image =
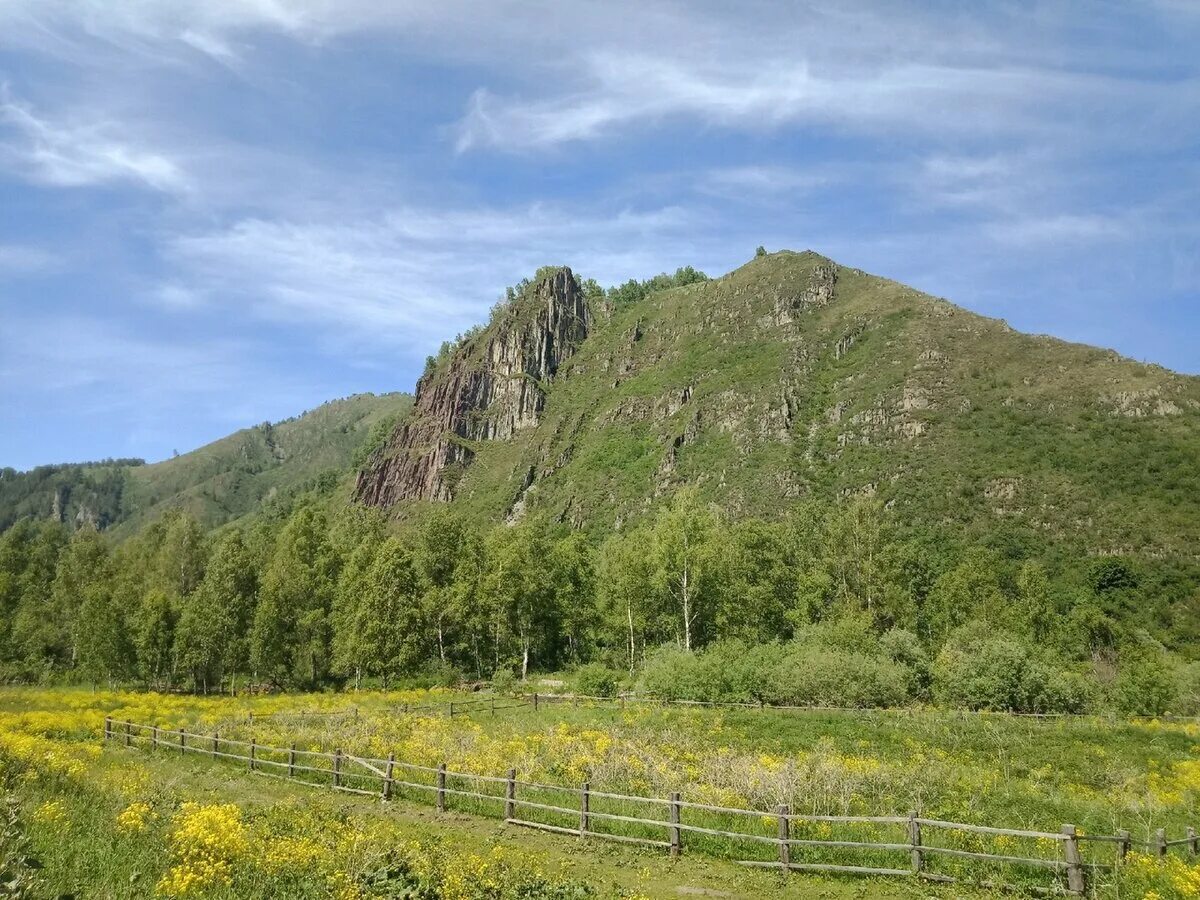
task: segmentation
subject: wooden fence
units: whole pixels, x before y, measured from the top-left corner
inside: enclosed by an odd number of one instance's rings
[[[731,847],[743,865],[793,871],[917,877],[938,882],[966,881],[997,888],[1004,883],[986,878],[1012,870],[1049,870],[1069,893],[1083,893],[1086,875],[1118,866],[1134,847],[1164,856],[1173,848],[1182,847],[1194,859],[1200,851],[1196,830],[1190,827],[1185,838],[1170,841],[1161,829],[1152,841],[1135,841],[1126,830],[1113,835],[1082,834],[1069,823],[1056,832],[998,828],[944,821],[917,816],[842,816],[797,814],[784,805],[772,810],[751,810],[685,801],[679,793],[653,798],[594,790],[587,781],[577,788],[517,779],[515,768],[500,777],[450,771],[445,763],[432,768],[397,760],[392,753],[385,759],[353,755],[339,749],[329,752],[269,746],[255,742],[107,718],[104,727],[104,742],[237,761],[256,773],[388,800],[401,796],[434,805],[440,813],[453,805],[461,811],[502,818],[506,823],[558,833],[656,847],[678,857],[687,846],[698,852],[728,856]],[[1020,855],[989,852],[985,839],[1055,850],[1053,854]],[[1113,864],[1085,859],[1081,848],[1088,843],[1114,845]],[[885,834],[826,836],[832,828],[890,832]]]

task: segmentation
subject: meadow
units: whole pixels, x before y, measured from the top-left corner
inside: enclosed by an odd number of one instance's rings
[[[451,796],[448,813],[434,813],[428,793],[399,789],[390,804],[262,777],[224,761],[102,740],[105,716],[280,747],[353,754],[500,778],[513,768],[521,781],[563,786],[562,797],[543,800],[571,807],[571,791],[586,781],[594,791],[664,797],[677,790],[690,803],[763,810],[762,835],[774,834],[775,821],[766,813],[785,803],[793,812],[816,815],[904,816],[911,811],[930,819],[1053,832],[1071,822],[1085,835],[1129,830],[1134,842],[1150,842],[1161,827],[1177,838],[1200,819],[1200,724],[1089,718],[1038,719],[935,711],[780,712],[580,703],[492,709],[448,692],[333,693],[239,698],[13,688],[0,692],[0,770],[9,811],[3,855],[7,882],[34,884],[27,896],[277,896],[529,898],[672,896],[680,883],[745,896],[901,896],[971,896],[971,889],[899,881],[775,874],[738,868],[735,859],[770,859],[772,850],[685,832],[683,857],[589,840],[580,854],[578,840],[498,824],[497,802]],[[1088,893],[1103,897],[1200,897],[1200,868],[1180,851],[1161,861],[1137,849],[1117,871],[1093,871]],[[815,823],[799,824],[793,838],[887,841],[887,826]],[[1055,853],[1026,839],[974,834],[957,847],[1012,855]],[[1056,883],[1049,874],[1000,865],[982,874],[1034,893]],[[1087,862],[1113,863],[1114,845],[1083,842]],[[803,858],[838,863],[853,851],[804,847]],[[595,812],[629,813],[629,804],[597,798]],[[953,858],[937,862],[939,872],[967,876],[965,865]],[[688,810],[689,821],[721,825],[720,817]],[[43,868],[22,866],[26,856]]]

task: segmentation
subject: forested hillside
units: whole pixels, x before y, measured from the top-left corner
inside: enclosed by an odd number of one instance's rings
[[[0,531],[24,517],[56,520],[69,527],[115,528],[124,536],[172,509],[187,511],[206,527],[213,527],[257,510],[281,495],[312,489],[317,479],[343,476],[377,429],[376,442],[410,406],[411,396],[399,393],[382,395],[364,394],[333,401],[288,420],[249,427],[198,449],[149,466],[139,459],[120,459],[89,463],[40,466],[28,472],[0,469]]]
[[[607,290],[552,267],[509,291],[486,325],[461,336],[428,361],[410,416],[344,436],[359,443],[353,503],[351,466],[292,491],[241,492],[223,481],[227,466],[181,490],[167,464],[131,471],[128,493],[152,510],[158,495],[190,499],[144,527],[122,526],[121,539],[51,520],[22,520],[0,537],[0,651],[9,678],[128,679],[212,689],[235,679],[308,687],[373,680],[520,677],[536,670],[578,669],[594,688],[623,680],[662,695],[881,706],[920,702],[993,709],[1175,711],[1200,707],[1200,473],[1200,380],[1133,363],[1110,352],[1016,333],[1003,324],[809,253],[761,257],[719,280],[691,270]],[[214,531],[207,485],[215,484],[256,514]],[[275,437],[243,432],[228,442],[253,440],[252,467]],[[321,458],[322,427],[304,457]],[[200,451],[186,465],[204,472]]]

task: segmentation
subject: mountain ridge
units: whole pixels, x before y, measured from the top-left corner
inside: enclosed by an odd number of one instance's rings
[[[0,469],[0,531],[22,516],[55,519],[73,527],[90,526],[125,536],[172,508],[187,511],[208,528],[218,526],[255,510],[278,493],[297,490],[332,470],[340,475],[355,463],[355,454],[376,426],[407,411],[411,396],[400,392],[385,394],[359,394],[333,400],[291,418],[244,428],[183,454],[153,464],[131,459],[40,466],[25,472]]]
[[[512,521],[531,511],[581,527],[617,528],[684,484],[697,484],[705,495],[733,513],[781,514],[791,501],[867,495],[908,516],[981,531],[1000,524],[1086,544],[1092,554],[1131,552],[1196,557],[1198,512],[1192,492],[1200,485],[1183,461],[1200,447],[1200,379],[1122,357],[1114,351],[1016,331],[1003,320],[988,318],[888,279],[838,264],[819,253],[782,251],[752,260],[722,277],[655,292],[622,309],[591,295],[593,327],[553,378],[538,386],[543,395],[538,421],[500,440],[476,440],[450,500],[471,514]],[[427,393],[456,376],[454,355],[426,377]],[[456,352],[496,339],[493,322]],[[420,504],[384,503],[401,518],[419,514]],[[1149,464],[1160,483],[1136,477],[1135,468]],[[394,452],[406,449],[399,430],[389,442]],[[1122,505],[1133,509],[1132,521],[1121,523]]]

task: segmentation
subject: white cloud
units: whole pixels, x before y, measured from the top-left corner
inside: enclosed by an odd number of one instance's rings
[[[1060,213],[1056,214],[1012,218],[989,224],[985,230],[995,240],[1004,243],[1023,246],[1036,245],[1055,246],[1068,243],[1092,243],[1125,239],[1130,233],[1130,224],[1122,218],[1097,214]]]
[[[6,89],[0,93],[0,124],[9,135],[0,141],[0,163],[32,180],[56,186],[75,187],[125,181],[137,183],[157,191],[180,192],[188,190],[188,177],[174,161],[159,153],[139,147],[114,135],[116,123],[101,121],[82,121],[54,122],[39,116],[29,107],[11,98]]]
[[[665,256],[682,264],[695,261],[695,243],[686,239],[688,219],[680,209],[668,207],[647,212],[621,211],[608,215],[534,204],[516,209],[449,210],[405,206],[366,220],[317,222],[247,219],[223,230],[175,236],[163,249],[179,278],[158,291],[161,300],[171,306],[181,290],[189,299],[203,292],[209,304],[224,302],[272,321],[318,325],[326,338],[425,349],[480,320],[503,287],[547,263],[571,264],[582,274],[610,283],[638,274],[652,274]]]

